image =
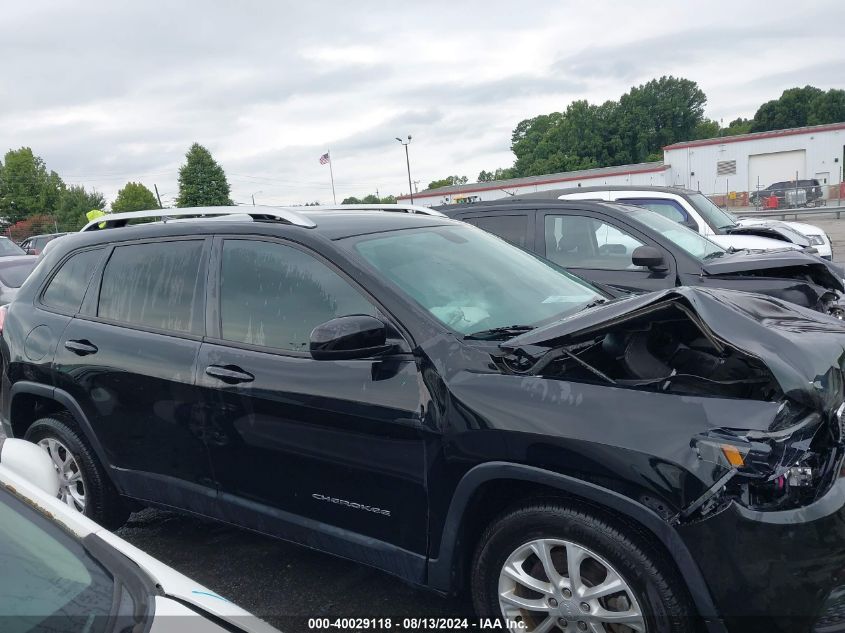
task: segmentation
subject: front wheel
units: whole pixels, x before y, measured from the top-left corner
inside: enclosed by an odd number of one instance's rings
[[[584,631],[608,633],[684,633],[695,630],[688,601],[675,572],[654,552],[626,534],[624,527],[592,513],[557,504],[536,504],[517,509],[502,516],[487,529],[476,550],[471,581],[474,606],[480,617],[502,618],[511,629],[540,633],[551,632],[578,633]]]

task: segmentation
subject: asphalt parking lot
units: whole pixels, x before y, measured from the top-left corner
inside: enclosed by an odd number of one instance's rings
[[[308,631],[307,619],[313,617],[389,617],[396,621],[404,617],[454,617],[470,615],[468,603],[457,599],[446,599],[412,587],[388,575],[364,566],[233,527],[173,512],[148,509],[132,515],[128,523],[116,534],[284,631]]]
[[[838,263],[845,264],[845,218],[836,220],[835,216],[827,215],[822,216],[815,216],[801,217],[800,221],[812,224],[821,228],[828,234],[831,239],[833,248],[833,260]],[[788,217],[787,220],[793,219]]]

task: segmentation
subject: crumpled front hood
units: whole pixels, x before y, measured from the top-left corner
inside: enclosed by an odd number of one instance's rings
[[[726,233],[733,235],[750,234],[759,235],[763,237],[770,237],[777,240],[785,240],[802,247],[806,247],[810,245],[809,239],[803,234],[793,227],[785,223],[776,221],[767,221],[762,220],[751,223],[744,223],[740,222],[736,226],[726,229]]]
[[[564,345],[570,340],[603,329],[636,313],[659,304],[679,302],[694,313],[715,338],[758,359],[769,368],[786,396],[799,403],[820,411],[826,411],[841,402],[843,397],[842,372],[845,367],[845,325],[837,319],[767,296],[721,289],[707,289],[699,287],[679,287],[616,301],[579,313],[501,343],[500,348],[506,352],[521,350],[533,355],[546,350]]]
[[[706,275],[718,275],[739,274],[747,272],[764,273],[770,268],[772,277],[785,277],[784,269],[792,269],[796,272],[791,277],[797,279],[802,273],[811,277],[817,284],[840,292],[844,290],[842,277],[834,266],[825,260],[802,252],[790,249],[784,249],[779,251],[730,253],[717,258],[705,261],[702,267]]]
[[[741,226],[751,226],[760,225],[776,227],[786,227],[799,233],[805,236],[814,235],[823,235],[824,233],[821,228],[806,223],[777,220],[746,218],[740,218],[737,223]]]

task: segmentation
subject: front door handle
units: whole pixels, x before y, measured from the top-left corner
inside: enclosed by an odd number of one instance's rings
[[[228,384],[234,384],[250,382],[254,380],[254,376],[235,365],[212,365],[205,368],[205,373],[209,376],[216,378]]]
[[[80,356],[88,355],[97,353],[98,349],[96,346],[86,339],[80,340],[69,340],[64,343],[64,347],[68,350]]]

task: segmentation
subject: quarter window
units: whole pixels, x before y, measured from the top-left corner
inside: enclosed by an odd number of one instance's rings
[[[632,252],[643,243],[627,233],[597,218],[582,216],[556,215],[547,215],[545,219],[545,234],[547,258],[557,264],[565,267],[593,269],[620,270],[641,270],[632,264]]]
[[[79,310],[86,288],[102,254],[102,249],[81,251],[67,259],[49,283],[42,296],[41,304],[61,311],[75,313]]]
[[[98,308],[98,316],[115,321],[158,329],[197,334],[203,329],[204,301],[204,276],[200,274],[204,242],[199,240],[135,244],[116,247],[104,269]]]
[[[311,330],[334,317],[356,314],[376,315],[375,307],[345,280],[316,258],[295,248],[271,242],[244,240],[226,240],[223,245],[220,300],[222,338],[229,341],[293,351],[308,351]]]

